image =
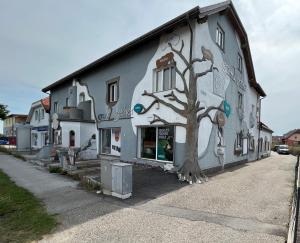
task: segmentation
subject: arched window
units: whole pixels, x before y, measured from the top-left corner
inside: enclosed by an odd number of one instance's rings
[[[85,100],[85,95],[82,91],[82,93],[80,93],[79,98],[79,103],[86,101]]]
[[[75,133],[72,129],[69,133],[69,146],[71,147],[75,147]]]

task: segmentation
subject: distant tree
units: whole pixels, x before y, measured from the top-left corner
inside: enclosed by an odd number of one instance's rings
[[[7,105],[1,104],[0,105],[0,120],[2,120],[6,119],[7,116],[9,112],[9,110],[7,110]]]

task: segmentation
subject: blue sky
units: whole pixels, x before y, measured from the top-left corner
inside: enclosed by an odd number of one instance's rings
[[[0,103],[7,104],[11,113],[28,113],[31,103],[45,96],[41,91],[43,87],[83,66],[165,22],[198,5],[203,6],[219,2],[214,0],[184,0],[143,1],[133,0],[120,1],[114,0],[107,1],[89,0],[25,0],[0,0]],[[298,75],[300,48],[300,1],[295,0],[243,1],[237,0],[233,2],[248,34],[257,79],[268,95],[263,101],[262,118],[277,134],[282,134],[293,128],[300,128],[300,107],[299,103],[300,89],[300,83],[297,79]],[[3,126],[0,122],[0,132]]]

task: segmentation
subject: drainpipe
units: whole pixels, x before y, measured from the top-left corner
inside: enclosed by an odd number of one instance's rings
[[[49,144],[53,143],[52,129],[51,126],[52,128],[51,123],[51,93],[47,92],[43,92],[46,93],[49,97],[49,103],[50,107],[48,118],[49,122],[48,120],[48,141],[47,145],[51,145]]]
[[[258,140],[257,145],[258,143],[257,156],[257,160],[259,160],[260,144],[260,138],[261,128],[260,124],[261,120],[261,109],[262,111],[261,107],[261,103],[262,99],[266,98],[264,97],[259,97],[259,113],[258,128],[259,128],[258,133]]]

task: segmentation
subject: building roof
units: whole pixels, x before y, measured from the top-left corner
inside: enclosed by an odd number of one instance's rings
[[[78,76],[83,74],[115,58],[120,55],[125,53],[153,39],[158,37],[162,34],[171,31],[176,27],[180,25],[187,24],[187,16],[191,19],[197,18],[197,20],[206,19],[210,15],[221,12],[227,15],[235,28],[241,40],[242,48],[245,59],[245,63],[247,68],[250,86],[252,86],[262,97],[266,96],[266,94],[262,88],[256,80],[252,59],[248,39],[247,34],[243,26],[231,1],[227,1],[205,7],[201,8],[197,6],[181,15],[162,25],[145,34],[102,57],[91,63],[68,75],[62,78],[42,89],[43,92],[47,92],[68,81],[78,78]]]
[[[267,126],[267,125],[262,122],[260,122],[260,129],[263,130],[267,131],[268,132],[273,133],[273,130]]]
[[[50,98],[48,95],[48,97],[41,99],[41,103],[43,106],[46,112],[49,113],[50,111]]]
[[[30,121],[31,119],[35,108],[39,106],[43,106],[43,107],[48,114],[50,111],[50,98],[48,95],[48,97],[41,99],[32,103],[26,122],[30,123]]]
[[[296,133],[300,133],[300,129],[294,129],[290,131],[283,135],[283,138],[288,138],[294,134]]]

